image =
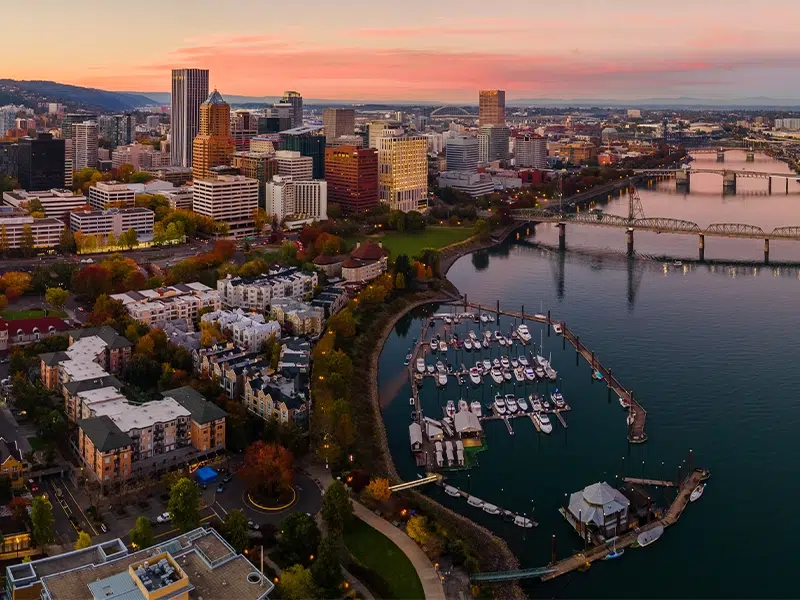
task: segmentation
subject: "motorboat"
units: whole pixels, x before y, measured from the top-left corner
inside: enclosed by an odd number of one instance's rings
[[[459,412],[463,411],[468,413],[469,409],[469,405],[466,400],[461,399],[458,404],[458,408]]]
[[[615,549],[610,552],[605,556],[604,555],[603,560],[610,560],[615,559],[621,557],[624,553],[624,548],[619,548],[621,549]]]
[[[649,545],[653,543],[659,539],[662,535],[664,531],[663,525],[658,525],[650,529],[641,533],[637,537],[637,542],[641,548]]]
[[[525,412],[528,410],[528,404],[525,398],[523,397],[518,397],[517,400],[517,404],[520,410],[520,411]]]
[[[634,424],[635,420],[635,411],[631,410],[628,415],[626,419],[626,423],[628,427],[632,426]]]
[[[545,375],[549,380],[554,381],[557,379],[557,372],[548,364],[543,367],[543,368]]]
[[[446,386],[448,382],[448,377],[446,373],[439,373],[438,376],[438,384],[441,386]]]
[[[505,347],[506,345],[506,341],[504,337],[500,337],[498,341],[499,345]]]
[[[514,376],[517,382],[524,382],[525,380],[525,376],[522,367],[518,367],[513,370]]]
[[[490,340],[492,336],[492,334],[491,330],[488,329],[483,331],[483,335],[486,340]]]
[[[446,324],[452,324],[452,320],[449,316],[445,316],[444,319],[443,319]]]
[[[420,373],[424,373],[425,371],[425,363],[423,358],[418,358],[416,361],[416,370]]]
[[[673,267],[679,268],[684,266],[683,265],[682,261],[677,260],[672,263]]]
[[[519,339],[519,335],[516,329],[512,329],[510,336],[513,340]]]
[[[551,406],[550,402],[546,399],[542,399],[542,404],[543,410],[547,411],[551,410]]]
[[[495,367],[491,367],[490,374],[495,383],[499,384],[503,384],[503,375],[499,368]]]
[[[514,342],[513,343],[513,338],[507,337],[505,339],[506,344],[508,347],[512,347]]]
[[[487,323],[489,320],[489,318],[487,314],[483,313],[484,314],[481,314],[479,318],[482,323]]]
[[[470,411],[478,417],[482,416],[482,408],[480,403],[476,400],[470,403]]]
[[[436,371],[440,373],[444,373],[446,370],[443,362],[441,361],[437,361],[436,366]]]
[[[473,341],[473,348],[477,350],[481,349],[482,345],[480,341],[476,339],[476,340]]]
[[[537,395],[532,394],[528,397],[531,402],[532,411],[539,412],[543,409],[542,408],[541,402]]]
[[[554,389],[552,394],[550,394],[550,398],[556,406],[556,408],[564,408],[565,404],[564,397],[558,389],[558,388]]]
[[[476,367],[472,367],[469,372],[471,381],[474,385],[478,385],[482,382],[482,378],[479,369]]]
[[[469,351],[471,351],[473,347],[473,343],[471,339],[467,338],[464,342],[464,348]]]
[[[495,322],[495,318],[493,315],[489,314],[487,316],[490,323],[494,323]]]
[[[619,397],[618,400],[620,405],[624,410],[628,410],[631,406],[631,402],[625,398]]]
[[[553,428],[549,418],[546,414],[542,413],[535,413],[533,417],[537,422],[541,431],[546,434],[550,434],[552,432]]]
[[[514,368],[516,368],[520,366],[518,359],[512,356],[510,359],[511,366]]]
[[[535,373],[537,377],[541,379],[545,378],[545,373],[544,369],[540,366],[535,367]]]
[[[415,401],[413,397],[410,397],[409,400],[409,405],[413,406],[414,404],[415,406]]]
[[[522,516],[518,515],[514,517],[513,523],[517,526],[524,528],[532,528],[533,524],[532,520]]]
[[[477,338],[477,337],[474,331],[471,330],[468,335],[470,339],[474,342]]]
[[[482,362],[483,368],[488,371],[489,370],[492,368],[492,365],[489,359],[484,359]]]
[[[531,335],[526,324],[520,324],[517,328],[517,332],[520,339],[524,342],[529,342],[531,339]]]
[[[518,407],[515,396],[512,394],[507,394],[505,397],[506,406],[509,413],[517,413]]]
[[[495,505],[488,503],[484,503],[482,507],[482,508],[486,513],[495,515],[499,513],[500,509]]]
[[[512,377],[512,376],[511,372],[507,370],[503,370],[502,373],[503,379],[506,381],[511,381]]]
[[[532,381],[536,380],[536,374],[534,370],[529,366],[528,366],[524,368],[523,372],[527,380]]]
[[[409,365],[412,358],[412,353],[411,355],[410,353],[405,356],[404,365],[404,366],[408,366]]]
[[[699,484],[691,493],[690,498],[690,502],[694,502],[700,498],[703,494],[705,488],[705,484]]]
[[[460,493],[458,489],[454,487],[449,485],[445,485],[444,490],[446,494],[452,497],[456,497],[460,496]]]
[[[499,341],[503,336],[499,330],[496,330],[494,333],[494,338]]]
[[[545,315],[541,313],[536,313],[535,315],[534,313],[534,318],[538,321],[546,321],[547,319],[546,315]]]
[[[470,495],[467,499],[467,503],[471,506],[479,508],[481,508],[484,506],[484,502],[480,499],[476,497]]]
[[[548,363],[547,359],[539,354],[536,354],[534,358],[537,365],[543,368]]]
[[[501,394],[497,394],[494,399],[493,407],[499,415],[504,415],[506,412],[506,405],[505,400]]]
[[[443,340],[439,342],[439,351],[442,352],[446,352],[448,348],[447,345],[447,343]]]
[[[557,323],[553,325],[553,329],[556,334],[561,335],[563,332],[563,328],[562,324],[558,323]]]
[[[529,366],[529,362],[525,356],[521,354],[518,358],[518,361],[521,366],[525,367]]]
[[[433,365],[427,365],[426,369],[429,374],[434,374],[435,370],[435,366]]]
[[[499,369],[501,366],[500,360],[497,358],[496,358],[492,360],[492,366]]]
[[[433,352],[437,351],[439,347],[439,343],[437,339],[432,339],[430,342],[430,347]]]
[[[509,360],[507,356],[502,356],[500,359],[500,363],[502,367],[502,368],[507,369],[509,368],[510,364]]]
[[[456,412],[456,408],[455,404],[453,400],[448,400],[445,409],[445,411],[448,417],[452,418],[455,414]]]

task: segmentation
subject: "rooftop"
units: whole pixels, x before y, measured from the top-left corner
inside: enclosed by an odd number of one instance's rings
[[[210,105],[223,105],[227,104],[224,99],[218,91],[215,88],[210,94],[203,104]]]
[[[298,135],[309,134],[317,132],[324,128],[322,125],[304,125],[301,126],[282,131],[279,133],[282,135]]]
[[[127,446],[133,446],[133,441],[126,433],[122,432],[109,416],[102,416],[79,420],[77,424],[83,431],[85,435],[89,438],[96,449],[102,452],[107,452]]]
[[[172,399],[184,408],[189,411],[193,420],[200,424],[206,424],[226,417],[227,413],[213,403],[205,399],[199,392],[188,386],[185,386],[175,389],[162,392],[162,396],[166,399]]]

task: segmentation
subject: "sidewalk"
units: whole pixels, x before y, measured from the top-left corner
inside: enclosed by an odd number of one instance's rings
[[[440,577],[433,565],[423,551],[409,536],[386,520],[371,511],[358,502],[353,500],[354,515],[387,537],[403,551],[414,567],[422,584],[426,600],[445,600],[445,594]],[[329,471],[321,467],[313,466],[306,469],[310,476],[325,490],[334,481]]]

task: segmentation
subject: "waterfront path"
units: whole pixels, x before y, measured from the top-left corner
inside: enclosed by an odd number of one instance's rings
[[[354,515],[381,533],[394,543],[409,559],[416,571],[424,590],[424,596],[426,600],[445,600],[445,594],[440,577],[430,560],[420,547],[405,533],[358,502],[353,500]],[[324,490],[332,484],[333,479],[329,471],[319,466],[308,466],[307,471]]]

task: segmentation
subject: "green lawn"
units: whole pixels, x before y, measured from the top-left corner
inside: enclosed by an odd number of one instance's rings
[[[374,242],[382,242],[384,247],[390,252],[390,257],[394,259],[401,254],[406,254],[410,257],[414,257],[424,248],[434,248],[438,249],[465,240],[473,235],[473,229],[469,227],[429,227],[423,232],[416,233],[390,231],[378,236],[372,236],[368,239]],[[354,237],[345,239],[347,243],[355,247],[355,242],[361,241],[365,238]]]
[[[44,310],[40,309],[17,310],[9,309],[0,312],[1,317],[8,321],[43,317],[48,316],[63,318],[66,318],[67,314],[62,310],[48,309],[46,315]]]
[[[353,518],[344,535],[345,544],[349,552],[360,562],[369,569],[380,576],[386,584],[391,598],[404,599],[420,599],[424,598],[423,588],[415,570],[409,559],[405,555],[391,540],[358,518]]]

